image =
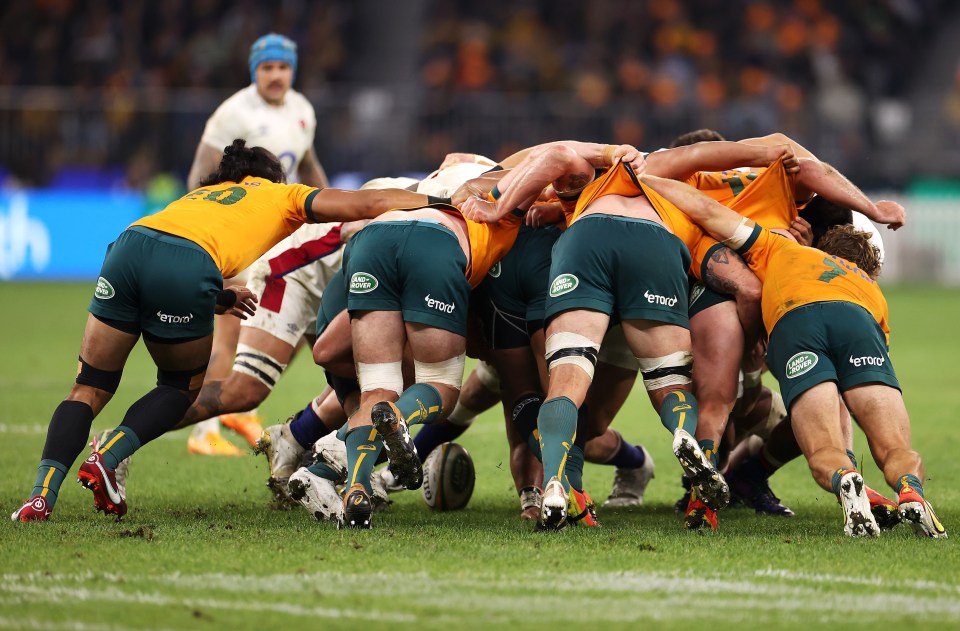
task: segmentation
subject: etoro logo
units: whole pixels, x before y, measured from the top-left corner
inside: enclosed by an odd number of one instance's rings
[[[869,366],[881,367],[886,362],[884,357],[867,356],[853,357],[852,354],[849,358],[849,362],[856,367]]]
[[[97,281],[97,285],[95,289],[95,298],[103,300],[107,300],[113,298],[116,292],[108,280],[101,276]]]
[[[364,272],[356,272],[351,276],[349,292],[352,293],[367,293],[376,289],[380,282],[371,274]]]
[[[433,298],[428,293],[424,298],[427,307],[433,309],[450,314],[455,310],[455,304],[451,302],[447,303]]]
[[[190,313],[183,315],[165,314],[158,310],[157,315],[161,322],[169,324],[187,324],[191,322],[194,316]]]
[[[549,291],[549,295],[552,297],[557,297],[572,291],[579,285],[579,280],[575,275],[569,274],[560,274],[552,281]]]
[[[650,304],[656,304],[671,307],[675,306],[679,299],[675,296],[669,298],[665,296],[651,293],[648,290],[644,292],[644,296]]]
[[[796,354],[789,358],[786,364],[786,378],[791,379],[807,373],[818,363],[819,358],[815,353],[808,351],[804,351]]]
[[[499,278],[501,274],[502,270],[501,265],[499,261],[493,265],[488,272],[488,275],[494,278]]]

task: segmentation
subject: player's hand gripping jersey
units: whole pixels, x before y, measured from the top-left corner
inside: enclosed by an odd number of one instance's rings
[[[246,177],[239,183],[227,182],[194,190],[156,214],[143,218],[133,224],[143,226],[185,238],[199,245],[210,255],[225,278],[231,277],[245,269],[265,252],[305,223],[316,223],[309,209],[312,198],[320,189],[298,184],[278,184],[262,178]]]

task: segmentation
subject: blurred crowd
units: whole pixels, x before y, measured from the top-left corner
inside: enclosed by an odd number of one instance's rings
[[[903,102],[912,86],[916,67],[943,16],[955,10],[947,0],[618,0],[485,0],[404,0],[423,15],[418,33],[396,32],[395,48],[414,47],[421,63],[413,95],[387,113],[411,130],[402,150],[389,153],[398,164],[355,164],[359,152],[328,145],[338,126],[350,123],[348,95],[358,88],[351,63],[365,52],[355,47],[370,15],[363,8],[370,0],[283,0],[275,4],[249,0],[6,0],[0,8],[0,137],[0,164],[11,178],[30,184],[51,184],[65,168],[81,167],[102,174],[117,170],[119,185],[144,189],[156,173],[185,174],[205,120],[219,101],[249,82],[246,60],[250,42],[267,31],[283,32],[299,43],[300,59],[296,84],[318,107],[318,153],[330,173],[361,168],[427,170],[447,151],[466,150],[501,157],[519,146],[561,137],[626,142],[650,149],[666,145],[674,135],[698,127],[713,127],[734,138],[784,130],[841,166],[863,167],[863,156],[885,138],[898,117],[877,115],[877,105]],[[29,92],[29,104],[18,98],[27,86],[56,86],[68,90],[44,105],[44,93]]]

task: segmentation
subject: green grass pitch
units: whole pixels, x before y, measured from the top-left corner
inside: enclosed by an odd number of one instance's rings
[[[339,532],[300,511],[272,511],[264,482],[267,472],[263,458],[212,458],[187,455],[184,432],[157,440],[134,457],[129,488],[130,512],[120,524],[92,511],[91,495],[68,479],[51,523],[0,525],[0,627],[64,629],[277,628],[488,627],[492,625],[635,627],[639,623],[661,628],[870,627],[910,624],[960,626],[960,470],[955,455],[960,439],[960,390],[958,386],[960,291],[937,288],[890,288],[892,357],[906,391],[916,445],[928,464],[927,492],[952,536],[943,542],[917,538],[903,526],[875,541],[849,540],[842,535],[842,517],[834,499],[814,486],[804,462],[793,462],[771,480],[776,493],[798,513],[795,519],[762,518],[745,509],[722,511],[720,532],[703,535],[683,532],[672,506],[680,493],[679,466],[670,453],[670,441],[641,391],[636,391],[615,425],[628,439],[646,444],[658,465],[643,510],[600,510],[604,528],[538,535],[519,519],[499,412],[486,412],[461,441],[475,458],[478,478],[474,496],[466,511],[431,514],[417,492],[398,495],[370,532]],[[29,493],[51,412],[72,384],[90,284],[0,284],[0,459],[0,501],[9,515]],[[261,411],[269,422],[280,420],[304,405],[324,384],[322,373],[302,354]],[[128,405],[154,385],[155,373],[141,345],[128,363],[119,393],[93,425],[96,430],[116,425]],[[605,498],[613,476],[610,467],[587,466],[585,480],[594,497]],[[872,462],[864,468],[868,484],[885,488]],[[866,441],[858,434],[856,452],[867,456]]]

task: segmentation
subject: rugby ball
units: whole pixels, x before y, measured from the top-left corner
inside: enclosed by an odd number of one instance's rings
[[[431,452],[424,463],[423,474],[422,496],[427,505],[434,510],[441,511],[458,510],[464,508],[471,498],[475,483],[475,469],[473,461],[466,449],[459,444],[448,442],[440,445]]]

